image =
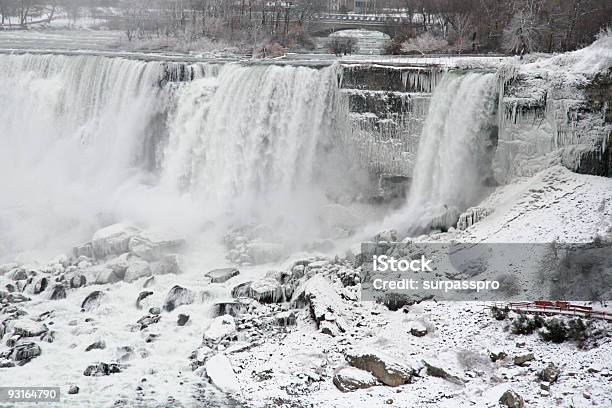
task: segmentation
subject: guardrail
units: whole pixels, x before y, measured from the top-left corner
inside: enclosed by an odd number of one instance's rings
[[[534,301],[532,302],[522,302],[496,303],[490,307],[507,308],[512,311],[519,313],[554,315],[571,316],[600,319],[612,322],[612,313],[604,310],[598,310],[588,306],[574,304],[563,301]]]

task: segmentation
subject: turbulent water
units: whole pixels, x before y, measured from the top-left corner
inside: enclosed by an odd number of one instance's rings
[[[419,145],[412,184],[408,194],[406,207],[398,214],[391,216],[392,221],[401,227],[404,233],[412,235],[424,232],[431,228],[449,228],[456,223],[459,213],[478,202],[482,196],[491,173],[491,160],[496,137],[495,120],[496,83],[495,74],[474,72],[466,73],[449,72],[445,74],[441,81],[434,91]]]
[[[222,66],[201,64],[191,65],[86,56],[16,56],[2,55],[0,61],[0,168],[3,175],[0,179],[0,256],[30,249],[60,251],[89,237],[95,228],[123,220],[174,230],[182,235],[199,233],[213,222],[243,222],[266,217],[293,228],[316,224],[307,221],[314,208],[325,203],[338,185],[343,170],[336,140],[340,128],[337,73],[334,67],[320,70],[290,67],[248,67],[232,64]]]

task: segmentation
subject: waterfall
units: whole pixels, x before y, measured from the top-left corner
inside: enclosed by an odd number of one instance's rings
[[[339,129],[344,128],[339,118],[338,75],[335,67],[316,69],[297,67],[190,64],[140,61],[92,56],[26,55],[1,55],[0,64],[0,170],[5,176],[0,179],[0,256],[34,248],[45,249],[45,255],[52,255],[90,237],[93,230],[112,222],[127,221],[176,229],[183,235],[200,232],[210,222],[229,217],[246,222],[254,217],[293,217],[293,227],[317,224],[308,220],[308,212],[325,202],[343,177],[337,143]]]
[[[434,91],[419,145],[412,183],[407,199],[407,203],[401,214],[390,217],[408,234],[413,235],[434,228],[447,229],[455,224],[460,213],[476,203],[482,196],[491,173],[491,158],[493,153],[495,140],[495,118],[496,84],[495,74],[473,72],[465,73],[447,72]]]
[[[170,136],[164,163],[163,183],[181,191],[187,190],[194,198],[230,212],[250,210],[259,205],[267,207],[273,205],[286,212],[292,197],[301,190],[311,193],[317,177],[316,171],[326,165],[321,147],[332,142],[337,96],[337,77],[332,67],[319,71],[302,67],[247,67],[231,64],[224,68],[216,80],[202,79],[189,83],[177,102],[176,110],[169,124]]]

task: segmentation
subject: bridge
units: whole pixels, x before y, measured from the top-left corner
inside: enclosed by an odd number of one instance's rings
[[[393,37],[403,30],[410,29],[417,31],[422,26],[411,21],[407,18],[385,15],[381,15],[335,14],[315,14],[308,27],[309,34],[322,37],[327,36],[333,32],[350,29],[364,29],[383,32]]]

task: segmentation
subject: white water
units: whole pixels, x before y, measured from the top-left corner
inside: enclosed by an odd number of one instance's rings
[[[341,156],[335,143],[339,107],[335,67],[320,70],[288,67],[245,67],[229,64],[219,68],[202,64],[186,67],[197,79],[181,84],[159,82],[168,72],[176,77],[181,71],[181,65],[87,56],[17,56],[1,55],[0,60],[0,190],[0,257],[31,250],[50,256],[70,249],[72,245],[87,240],[95,229],[113,222],[128,221],[189,237],[204,233],[211,224],[272,220],[294,230],[316,225],[311,218],[341,180]]]
[[[424,232],[433,227],[449,228],[455,224],[460,213],[478,202],[485,190],[485,182],[490,173],[490,153],[488,149],[491,145],[490,134],[495,122],[495,75],[473,72],[461,74],[450,72],[445,74],[441,81],[434,91],[419,145],[413,180],[407,199],[407,204],[400,212],[389,217],[384,223],[399,229],[404,233],[410,235]]]

